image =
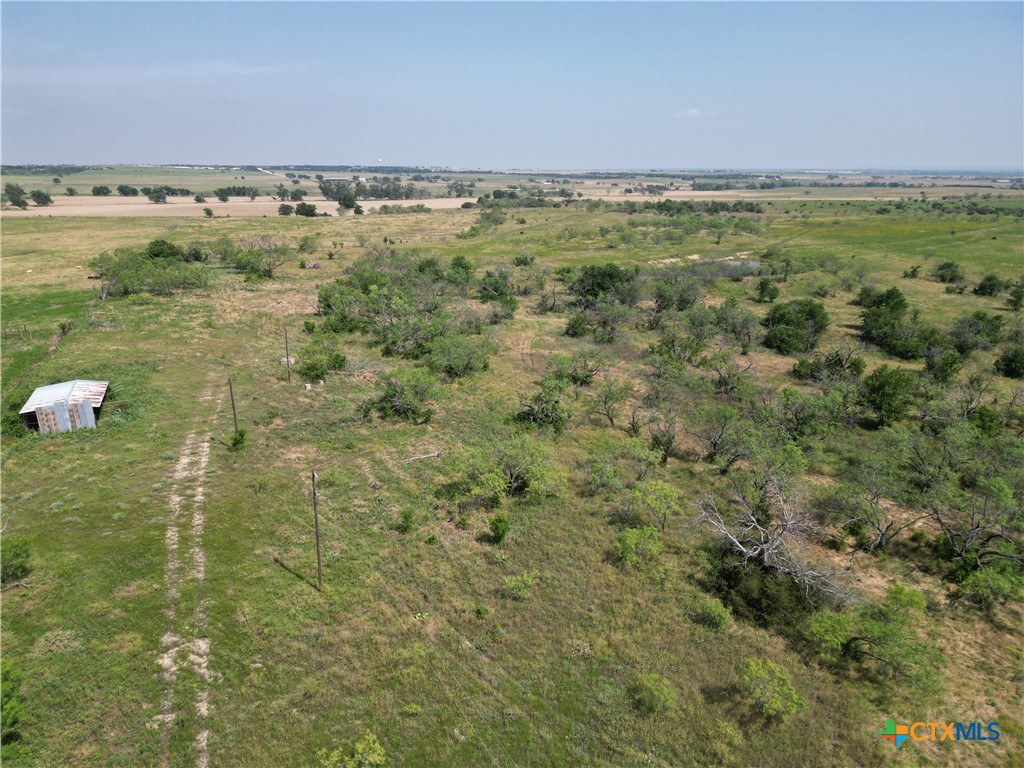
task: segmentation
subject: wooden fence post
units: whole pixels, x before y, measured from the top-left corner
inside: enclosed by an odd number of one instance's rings
[[[322,581],[323,583],[320,533],[318,513],[318,495],[316,486],[317,474],[314,467],[311,473],[312,491],[314,519],[316,547],[317,565],[317,590],[322,593]]]
[[[233,391],[232,379],[230,377],[228,382],[229,386],[229,390],[232,408],[233,417],[234,425],[234,430],[237,435],[238,429],[237,416],[234,396]]]
[[[289,346],[288,333],[286,328],[284,332],[285,338],[286,355],[287,377],[288,383],[291,383],[291,362],[290,357]]]

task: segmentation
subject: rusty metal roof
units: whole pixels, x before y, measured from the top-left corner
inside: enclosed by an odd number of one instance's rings
[[[109,382],[105,381],[83,380],[75,380],[44,386],[36,389],[20,411],[20,414],[32,413],[39,407],[62,401],[71,403],[88,402],[95,408],[101,407]]]

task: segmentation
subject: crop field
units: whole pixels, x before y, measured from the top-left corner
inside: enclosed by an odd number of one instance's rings
[[[904,530],[876,550],[823,511],[859,466],[897,465],[960,402],[963,388],[982,387],[943,445],[977,471],[955,491],[972,500],[996,477],[1007,510],[1006,552],[1019,552],[1024,523],[1019,440],[1024,424],[1024,382],[997,371],[1009,349],[1024,344],[1024,315],[1006,302],[1024,271],[1024,193],[1002,187],[966,188],[941,178],[923,189],[817,188],[665,193],[664,199],[756,203],[760,208],[664,215],[599,179],[580,182],[583,199],[561,205],[448,207],[410,213],[337,214],[335,202],[309,198],[331,217],[277,217],[275,200],[258,217],[234,214],[251,203],[235,199],[210,219],[191,201],[185,214],[146,215],[144,197],[129,215],[61,216],[59,202],[43,216],[4,209],[2,223],[2,470],[4,538],[24,542],[30,569],[2,592],[2,656],[17,668],[22,715],[17,737],[2,746],[4,766],[320,766],[370,733],[398,766],[1024,766],[1024,574],[1006,567],[987,602],[951,575],[957,566],[912,471],[900,469],[876,500]],[[740,585],[707,518],[707,504],[758,482],[760,462],[784,466],[793,503],[820,512],[800,551],[842,583],[843,604],[819,601],[764,567]],[[829,320],[812,349],[824,353],[848,346],[865,364],[849,382],[846,416],[830,428],[803,421],[786,398],[842,399],[792,370],[815,351],[781,352],[764,345],[772,309],[797,300],[819,301]],[[999,318],[1000,339],[968,348],[952,377],[940,381],[926,352],[901,358],[864,338],[864,301],[895,286],[915,313],[906,323],[956,338],[960,319],[978,311]],[[15,415],[35,387],[74,378],[111,382],[97,429],[61,434],[25,433]],[[99,256],[158,242],[197,247],[197,287],[118,292]],[[137,168],[84,171],[62,177],[4,176],[26,188],[161,183],[201,190],[253,181],[270,191],[279,178],[239,171]],[[897,752],[878,736],[886,721],[999,721],[1002,739],[986,743],[920,742]],[[753,440],[726,466],[701,436],[704,420],[724,412],[783,441]],[[425,317],[487,353],[472,372],[433,367],[440,353],[419,337]],[[906,411],[876,419],[863,383],[875,372],[899,367],[913,375]],[[631,299],[586,301],[580,279],[614,263],[637,292]],[[430,377],[425,411],[388,411],[387,385]],[[862,628],[886,663],[857,652],[857,636],[830,646],[824,635],[843,620]],[[373,320],[343,315],[360,279],[368,296],[392,298]],[[689,306],[659,310],[660,284],[700,287]],[[516,490],[487,465],[528,464],[529,485]],[[255,274],[238,256],[263,249],[281,260],[268,274]],[[755,692],[748,670],[768,660],[775,686],[770,696]],[[527,181],[512,172],[477,180],[478,194]],[[315,470],[323,582],[319,590],[311,478]],[[596,407],[604,385],[622,390],[611,417]],[[734,336],[718,318],[723,306],[749,319]],[[986,274],[1006,283],[995,296],[972,291]],[[959,280],[933,277],[947,261],[960,265]],[[684,354],[700,323],[721,323]],[[563,373],[570,363],[592,369],[593,381]],[[632,531],[657,545],[629,550]],[[758,302],[765,279],[780,296]],[[382,273],[409,295],[390,295]]]

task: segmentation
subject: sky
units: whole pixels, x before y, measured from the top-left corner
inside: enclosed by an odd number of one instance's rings
[[[8,164],[363,164],[532,169],[996,169],[1020,172],[1024,162],[1024,2],[809,3],[452,3],[204,2],[178,3],[6,2],[0,4],[2,31],[2,162]]]

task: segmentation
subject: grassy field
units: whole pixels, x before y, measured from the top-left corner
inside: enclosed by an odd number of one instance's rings
[[[634,573],[614,561],[614,501],[579,494],[578,464],[608,430],[575,399],[567,433],[536,437],[565,479],[551,499],[506,502],[512,532],[500,547],[489,543],[486,514],[473,511],[461,525],[449,518],[439,493],[463,450],[505,439],[520,396],[533,393],[553,354],[586,351],[611,357],[616,372],[640,386],[649,374],[642,357],[654,336],[636,329],[608,347],[564,336],[565,315],[537,312],[534,299],[522,298],[515,319],[491,330],[499,350],[486,372],[444,386],[429,424],[364,419],[359,412],[381,372],[412,364],[386,357],[361,334],[341,336],[348,368],[309,388],[286,380],[284,332],[301,348],[304,321],[315,320],[316,291],[383,237],[443,260],[463,254],[481,271],[528,252],[543,269],[611,261],[648,267],[670,260],[756,259],[773,245],[808,263],[835,258],[835,272],[816,265],[784,284],[784,299],[803,297],[864,265],[859,281],[822,299],[833,320],[822,349],[856,336],[859,313],[849,302],[859,284],[896,285],[940,328],[976,308],[999,312],[1003,300],[947,293],[935,280],[902,280],[904,269],[961,261],[972,284],[989,271],[1012,280],[1024,272],[1024,230],[1020,217],[875,213],[876,203],[776,199],[773,190],[755,232],[685,234],[611,209],[523,209],[478,237],[457,237],[477,221],[476,211],[318,219],[4,219],[2,326],[27,326],[30,338],[6,337],[2,351],[4,410],[44,383],[75,378],[109,379],[112,391],[96,431],[3,439],[3,509],[9,532],[27,538],[33,555],[29,586],[3,593],[3,653],[23,670],[24,726],[4,761],[12,766],[316,766],[316,751],[352,744],[368,730],[378,737],[393,765],[566,766],[755,766],[1017,765],[1022,763],[1024,676],[1020,605],[1009,606],[995,621],[963,608],[930,611],[921,631],[932,634],[946,664],[940,691],[925,700],[899,684],[882,690],[855,676],[837,675],[783,636],[739,620],[717,631],[694,619],[708,602],[706,554],[691,499],[719,483],[716,471],[688,455],[654,471],[687,499],[682,513],[668,524],[660,568]],[[317,270],[300,270],[298,253],[268,281],[254,284],[214,261],[208,291],[99,301],[87,262],[102,251],[162,238],[178,243],[263,234],[292,245],[318,234]],[[759,717],[737,690],[737,666],[746,658],[770,658],[786,668],[808,707],[782,724]],[[993,744],[916,744],[897,752],[877,736],[886,719],[1001,721],[1005,738]],[[856,558],[854,589],[876,600],[890,583],[913,585],[944,606],[947,585],[910,558]],[[667,679],[678,704],[647,716],[634,705],[636,682],[652,672]],[[749,357],[752,378],[783,387],[794,360],[758,347]],[[319,472],[325,589],[317,593],[309,474]],[[752,278],[716,281],[708,303],[735,296],[760,315]],[[64,177],[60,187],[152,181],[141,168],[134,180],[91,172]],[[175,186],[236,184],[231,173],[183,171]],[[229,377],[247,444],[240,453],[227,450],[232,428]],[[503,580],[528,574],[536,581],[525,600],[510,596]],[[827,482],[831,469],[825,445],[812,459],[813,482]],[[994,352],[980,352],[969,360],[968,370],[990,370]],[[864,352],[870,370],[891,359],[873,348]],[[412,531],[399,531],[400,512],[412,509]],[[1009,393],[1011,381],[998,378],[994,392]]]

